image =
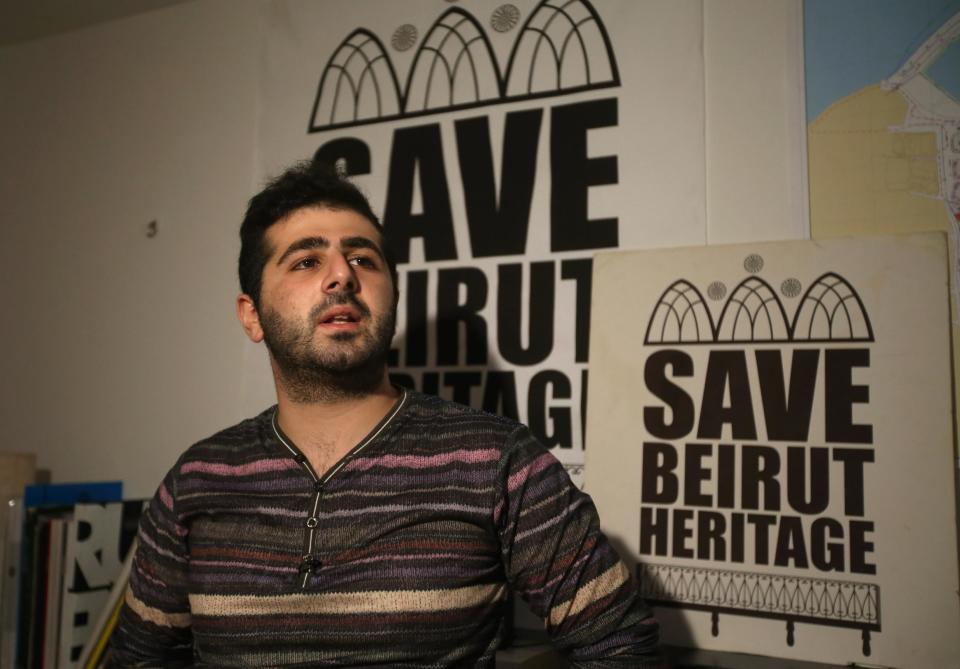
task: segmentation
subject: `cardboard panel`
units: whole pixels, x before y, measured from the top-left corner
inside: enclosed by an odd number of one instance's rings
[[[595,261],[591,351],[592,375],[588,414],[587,489],[597,502],[604,525],[634,562],[646,596],[657,605],[666,641],[681,645],[842,664],[857,663],[913,669],[952,667],[960,655],[957,558],[946,252],[944,235],[932,233],[909,236],[743,245],[600,254]]]

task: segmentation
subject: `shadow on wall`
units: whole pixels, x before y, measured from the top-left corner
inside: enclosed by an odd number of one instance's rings
[[[435,373],[416,374],[416,368],[436,359],[442,337],[458,337],[461,341],[451,348],[457,351],[466,351],[473,345],[486,341],[487,331],[481,322],[469,319],[442,320],[433,317],[422,320],[414,319],[420,325],[412,325],[394,338],[389,361],[391,369],[400,369],[390,375],[392,382],[399,386],[433,395],[516,419],[516,401],[509,407],[509,401],[499,401],[495,407],[490,405],[489,398],[474,398],[474,390],[483,386],[481,381],[491,375],[507,371],[495,364],[470,364],[461,370],[447,368],[442,375]],[[518,597],[512,597],[512,605],[506,608],[504,648],[509,647],[514,637],[514,632],[543,631],[543,621],[531,612],[528,606]],[[680,645],[692,645],[692,633],[681,617],[678,621],[671,621],[671,640]],[[635,564],[630,551],[622,541],[611,537],[611,544],[628,565]],[[423,360],[404,360],[411,370],[400,365],[401,351],[408,351],[412,349],[426,353]],[[641,572],[635,567],[635,577]],[[416,343],[411,348],[407,345],[412,342]]]
[[[516,397],[511,401],[502,399],[494,403],[489,402],[486,396],[475,402],[472,389],[482,387],[482,380],[505,370],[489,362],[490,358],[487,354],[487,331],[483,323],[475,319],[439,319],[432,317],[418,324],[410,325],[396,336],[390,352],[389,365],[392,370],[399,367],[402,371],[390,373],[391,381],[399,386],[442,397],[455,402],[501,415],[517,420]],[[460,338],[450,349],[454,351],[464,351],[469,369],[455,370],[459,363],[443,373],[441,383],[440,373],[424,373],[419,380],[403,368],[418,368],[439,357],[437,350],[445,347],[442,342],[448,338]],[[406,365],[400,365],[400,351],[412,350],[422,351],[422,360],[405,360]],[[472,359],[481,357],[488,362],[481,364],[472,363]],[[417,342],[411,347],[410,342]]]

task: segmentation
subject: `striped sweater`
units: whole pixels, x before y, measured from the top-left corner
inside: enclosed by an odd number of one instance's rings
[[[275,407],[190,447],[164,479],[141,521],[139,546],[112,651],[111,666],[322,667],[400,666],[405,667],[492,666],[511,587],[544,619],[554,645],[578,667],[659,667],[656,624],[636,594],[631,576],[600,532],[593,502],[571,484],[562,466],[520,424],[422,394],[407,392],[369,436],[320,479],[275,422]]]

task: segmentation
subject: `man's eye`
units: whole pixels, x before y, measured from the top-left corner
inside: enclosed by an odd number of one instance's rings
[[[350,264],[357,266],[364,267],[374,267],[375,265],[373,261],[369,257],[363,256],[354,256],[349,259]]]
[[[310,269],[317,266],[318,262],[315,258],[305,258],[298,261],[293,267],[295,269]]]

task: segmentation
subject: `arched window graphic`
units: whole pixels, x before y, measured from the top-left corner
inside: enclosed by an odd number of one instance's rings
[[[432,25],[416,52],[403,89],[382,42],[370,30],[358,28],[337,48],[323,71],[311,114],[309,133],[527,99],[556,96],[620,85],[619,73],[610,38],[601,19],[589,0],[540,0],[514,41],[504,75],[483,25],[472,14],[458,7],[451,7]]]
[[[414,113],[430,109],[437,110],[461,106],[471,106],[484,101],[496,100],[501,96],[500,83],[501,77],[486,33],[473,16],[458,8],[451,8],[434,23],[417,52],[407,81],[405,112]]]
[[[762,278],[751,276],[741,282],[731,293],[725,304],[719,320],[716,341],[723,342],[787,341],[790,337],[786,313],[774,290]]]
[[[331,57],[324,70],[314,104],[310,127],[311,132],[333,126],[354,124],[359,121],[398,115],[401,110],[399,85],[391,62],[378,38],[366,29],[361,28],[352,32],[341,44]]]
[[[609,37],[599,16],[590,3],[583,0],[543,0],[527,20],[515,44],[508,63],[506,93],[507,97],[526,97],[555,94],[575,90],[619,85],[619,73]]]
[[[800,303],[793,326],[793,338],[797,340],[820,341],[873,341],[874,337],[871,323],[859,296],[853,288],[844,278],[830,271],[818,278],[808,289]]]
[[[676,281],[667,288],[659,300],[648,323],[644,344],[705,343],[713,341],[713,321],[702,296],[696,288],[686,280],[681,279]]]

